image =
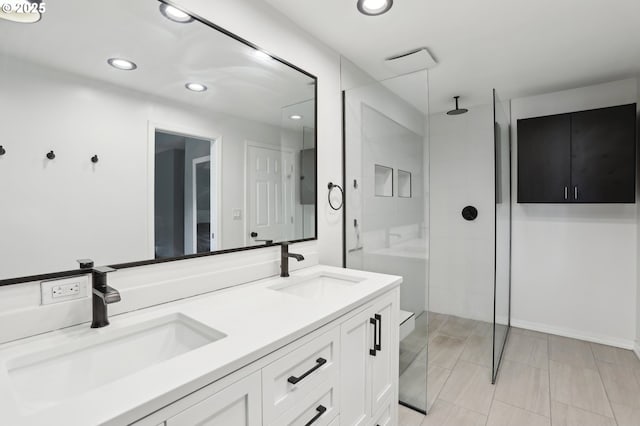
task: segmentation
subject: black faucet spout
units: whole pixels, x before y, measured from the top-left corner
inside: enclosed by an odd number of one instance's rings
[[[289,242],[281,242],[281,272],[280,277],[289,277],[289,258],[293,258],[299,261],[303,261],[305,257],[300,254],[292,253],[289,252]]]
[[[116,270],[109,267],[98,267],[93,269],[92,276],[92,313],[93,311],[91,328],[101,328],[109,325],[108,314],[108,305],[114,303],[121,302],[121,295],[117,290],[107,284],[107,274]]]

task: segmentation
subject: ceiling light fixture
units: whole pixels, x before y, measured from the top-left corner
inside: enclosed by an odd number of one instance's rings
[[[162,15],[166,17],[166,18],[175,22],[181,23],[185,23],[192,22],[193,18],[185,12],[173,6],[163,3],[159,7]]]
[[[45,10],[45,4],[42,3],[42,0],[15,0],[3,3],[0,9],[0,19],[18,23],[36,23],[42,18],[42,14]]]
[[[362,13],[369,16],[376,16],[381,15],[387,12],[393,5],[393,0],[357,0],[357,6],[358,10]]]
[[[191,82],[184,85],[189,90],[196,92],[203,92],[207,90],[207,86],[203,84],[194,82]]]
[[[288,117],[292,120],[300,120],[304,117],[303,116],[298,114],[294,114]]]
[[[137,66],[134,62],[124,59],[120,58],[111,58],[107,60],[108,64],[117,69],[122,70],[129,71],[134,70],[138,67]]]

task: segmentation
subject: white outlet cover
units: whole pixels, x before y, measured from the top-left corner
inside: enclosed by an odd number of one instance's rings
[[[55,280],[43,281],[41,283],[41,304],[45,305],[64,302],[79,299],[87,298],[89,294],[89,288],[90,284],[89,275],[82,276],[79,276]],[[66,296],[53,297],[53,290],[55,287],[73,285],[78,283],[79,287],[79,293]]]

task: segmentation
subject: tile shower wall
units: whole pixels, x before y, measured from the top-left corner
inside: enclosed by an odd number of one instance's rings
[[[448,116],[444,112],[430,115],[431,193],[431,210],[430,283],[429,287],[430,311],[488,322],[492,321],[493,309],[494,235],[494,204],[493,111],[491,105],[471,106],[468,113],[456,116]],[[473,221],[465,221],[461,215],[462,210],[467,204],[478,208],[478,217]]]

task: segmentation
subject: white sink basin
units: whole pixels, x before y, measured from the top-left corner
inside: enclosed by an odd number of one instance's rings
[[[320,272],[309,276],[288,278],[290,281],[272,286],[271,289],[301,297],[313,299],[333,296],[366,279],[364,278],[325,272]]]
[[[22,409],[27,412],[39,410],[54,405],[67,398],[86,392],[135,373],[143,369],[178,356],[223,338],[225,334],[210,328],[182,314],[174,314],[120,329],[102,329],[88,336],[79,338],[75,341],[55,348],[18,357],[7,362],[7,373]]]

